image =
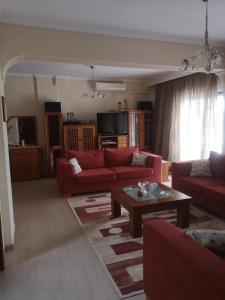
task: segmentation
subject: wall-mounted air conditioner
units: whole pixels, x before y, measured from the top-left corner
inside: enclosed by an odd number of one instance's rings
[[[95,86],[96,91],[125,91],[126,89],[126,85],[125,83],[117,82],[97,82],[96,81]]]

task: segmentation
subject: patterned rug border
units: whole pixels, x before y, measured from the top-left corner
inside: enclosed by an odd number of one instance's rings
[[[75,199],[73,198],[78,198],[80,197],[81,199],[89,196],[94,197],[99,197],[99,195],[104,195],[108,196],[110,195],[109,191],[104,193],[89,193],[75,196],[70,198],[66,198],[66,202],[67,202],[72,212],[79,224],[81,228],[91,247],[94,251],[107,276],[112,284],[112,285],[117,292],[120,298],[120,299],[124,299],[136,296],[144,293],[143,289],[138,291],[132,292],[126,295],[123,295],[114,281],[101,256],[98,252],[94,242],[88,234],[88,227],[94,224],[97,226],[94,221],[83,225],[82,221],[77,214],[71,202]],[[213,219],[223,223],[225,227],[225,220],[220,219],[216,216],[207,211],[204,210],[200,208],[196,207],[196,208],[201,211],[205,213],[204,214]],[[132,239],[133,241],[138,240],[136,239]],[[193,207],[195,207],[194,204]]]
[[[108,277],[114,288],[117,292],[120,298],[120,299],[124,299],[136,296],[136,295],[143,294],[144,292],[144,290],[137,291],[126,295],[122,295],[119,289],[113,279],[105,265],[100,255],[97,251],[93,242],[88,236],[87,232],[85,231],[85,227],[89,225],[86,225],[86,226],[82,224],[71,203],[70,204],[70,199],[66,198],[67,202],[71,209],[82,230],[83,231],[85,236],[90,244],[90,245],[97,257],[100,262],[100,263]],[[92,195],[93,197],[96,195],[103,194],[109,194],[108,192],[106,193],[89,194],[85,194],[85,196]],[[76,197],[83,196],[81,195],[77,195],[79,196],[74,196]]]

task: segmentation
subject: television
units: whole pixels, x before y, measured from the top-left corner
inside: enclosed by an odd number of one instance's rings
[[[108,113],[97,113],[97,132],[100,134],[127,134],[128,132],[128,113],[126,112],[112,112]]]

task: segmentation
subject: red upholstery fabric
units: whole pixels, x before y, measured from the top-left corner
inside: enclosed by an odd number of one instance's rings
[[[72,167],[66,158],[61,158],[57,160],[57,178],[59,187],[64,195],[64,196],[68,196],[72,194],[85,193],[92,192],[105,191],[110,189],[114,187],[120,187],[137,184],[140,180],[144,181],[157,182],[161,182],[161,173],[162,169],[161,158],[162,157],[151,154],[151,158],[148,166],[144,167],[135,167],[127,165],[126,167],[130,169],[138,168],[139,171],[132,172],[124,172],[124,177],[128,177],[130,178],[123,178],[119,179],[114,171],[107,168],[84,169],[80,174],[74,175]],[[130,156],[130,149],[123,149],[124,153],[126,150],[131,158],[132,158],[133,153],[137,148],[132,148],[132,153]],[[103,173],[103,169],[112,172]],[[134,175],[135,173],[135,177],[130,177]],[[126,155],[123,153],[125,158]]]
[[[103,182],[112,181],[116,180],[116,174],[112,171],[106,168],[99,168],[97,169],[86,169],[79,173],[74,176],[74,179],[76,183],[90,183]]]
[[[209,159],[210,161],[210,166],[211,172],[213,176],[213,177],[225,179],[225,156],[224,154],[220,154],[213,151],[212,152],[211,150]]]
[[[130,166],[121,166],[117,167],[110,168],[117,174],[117,178],[119,179],[123,179],[139,177],[148,177],[152,175],[153,173],[153,169],[151,168],[142,167]]]
[[[102,182],[102,181],[97,182],[93,183],[75,183],[73,179],[73,185],[68,185],[67,182],[63,185],[64,189],[64,193],[67,194],[68,191],[70,195],[73,194],[79,194],[93,192],[97,192],[108,191],[112,188],[121,188],[125,186],[136,185],[140,180],[139,176],[138,178],[133,178],[109,181]],[[142,177],[141,180],[144,181],[152,181],[151,178],[147,177]]]
[[[193,177],[189,176],[191,169],[191,162],[186,162],[172,163],[172,187],[192,197],[192,202],[197,204],[218,215],[225,218],[225,194],[222,192],[225,185],[225,179],[222,175],[225,167],[223,164],[224,155],[220,155],[214,152],[211,152],[210,157],[210,162],[212,177]],[[217,177],[213,176],[217,174]]]
[[[155,219],[144,223],[144,251],[143,255],[144,279],[144,290],[147,296],[152,300],[160,300],[164,299],[171,300],[209,300],[213,299],[220,300],[225,300],[225,261],[208,250],[195,241],[192,240],[174,226],[163,220]]]
[[[200,206],[201,205],[205,207],[212,212],[217,214],[218,216],[225,217],[225,184],[224,186],[220,186],[208,187],[204,188],[202,193],[202,197],[195,202],[198,202]]]
[[[225,186],[225,181],[220,179],[215,178],[201,177],[196,177],[186,176],[184,177],[179,177],[179,179],[177,179],[177,182],[179,182],[179,187],[181,187],[185,189],[187,191],[189,191],[197,193],[202,193],[203,190],[202,189],[203,187],[212,186],[218,186],[224,184]]]
[[[148,167],[153,169],[153,175],[155,179],[155,182],[161,182],[162,180],[162,160],[161,156],[156,155],[152,154],[150,154],[147,159],[146,162],[146,167]]]
[[[190,161],[185,161],[187,162],[173,162],[171,166],[172,176],[174,177],[178,177],[189,176],[192,168],[191,163]]]
[[[129,148],[111,149],[105,149],[105,163],[107,167],[124,166],[129,166],[131,163],[133,155],[134,152],[138,151],[138,148],[136,147],[131,147]]]
[[[71,150],[67,152],[67,157],[68,159],[75,158],[77,159],[82,169],[82,170],[89,169],[104,168],[105,166],[104,156],[104,152],[103,150],[85,151],[71,151]]]
[[[203,195],[204,195],[209,198],[216,198],[217,200],[219,199],[223,199],[221,200],[225,199],[225,183],[224,181],[224,186],[214,186],[206,187],[203,191]]]
[[[56,173],[58,185],[63,194],[65,195],[69,194],[70,187],[73,185],[73,179],[74,175],[73,171],[72,166],[67,159],[63,158],[58,158],[56,161]]]

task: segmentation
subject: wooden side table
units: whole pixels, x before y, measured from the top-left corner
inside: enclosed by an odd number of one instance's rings
[[[18,147],[9,147],[10,162],[11,176],[13,182],[16,181],[28,180],[31,179],[40,178],[40,147],[38,146],[20,146]]]
[[[162,182],[168,182],[169,180],[168,178],[169,168],[171,164],[172,163],[168,161],[164,161],[163,159],[162,164]]]

